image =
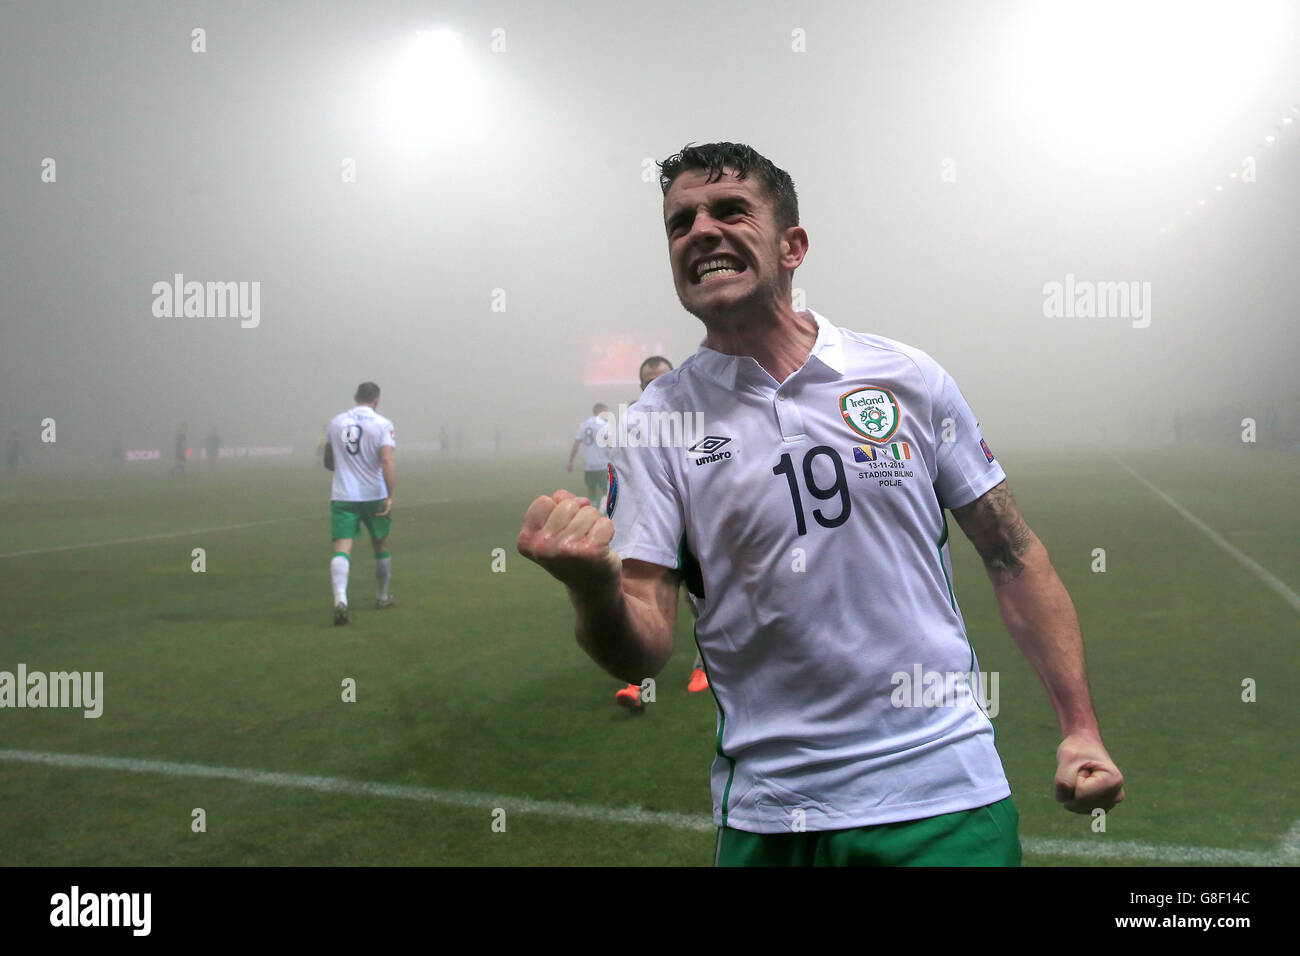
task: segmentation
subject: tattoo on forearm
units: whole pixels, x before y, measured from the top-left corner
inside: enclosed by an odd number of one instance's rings
[[[1024,568],[1023,557],[1033,540],[1033,535],[1020,513],[1009,488],[1004,480],[976,501],[953,512],[955,518],[971,540],[984,562],[987,571],[995,583],[1004,583],[1016,579]]]

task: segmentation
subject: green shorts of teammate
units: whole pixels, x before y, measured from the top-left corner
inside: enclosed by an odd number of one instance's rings
[[[585,482],[587,491],[587,496],[593,504],[598,504],[601,498],[606,494],[608,486],[608,469],[588,470],[584,471]]]
[[[1010,797],[987,806],[918,820],[833,831],[759,834],[724,827],[718,830],[715,866],[922,866],[945,867],[972,866],[1020,866],[1022,854],[1018,834],[1018,813]]]
[[[377,512],[383,510],[384,500],[361,502],[331,500],[331,540],[350,539],[357,537],[359,525],[364,525],[373,540],[377,541],[386,539],[390,530],[391,516],[377,516]]]

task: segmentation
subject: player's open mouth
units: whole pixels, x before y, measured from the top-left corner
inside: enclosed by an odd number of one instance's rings
[[[744,265],[736,259],[728,256],[712,257],[695,265],[695,274],[696,282],[701,284],[734,275],[744,271]]]

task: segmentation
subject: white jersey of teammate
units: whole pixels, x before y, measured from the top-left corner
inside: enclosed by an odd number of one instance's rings
[[[609,510],[616,529],[611,545],[619,555],[681,570],[697,615],[696,636],[718,706],[716,753],[712,777],[715,824],[758,833],[843,829],[917,819],[984,806],[1010,795],[989,719],[976,697],[978,668],[952,588],[946,510],[970,503],[1006,478],[979,434],[978,423],[952,378],[925,352],[884,338],[837,328],[814,312],[818,336],[806,363],[780,385],[752,358],[725,355],[703,346],[677,370],[655,379],[636,406],[643,411],[705,412],[706,437],[691,447],[615,448]]]
[[[603,431],[608,429],[608,420],[594,415],[579,425],[575,440],[582,443],[585,460],[585,471],[605,470],[610,460],[610,442],[607,438],[603,443],[599,437]]]
[[[387,498],[388,493],[380,465],[379,450],[382,446],[395,447],[394,427],[392,422],[367,405],[360,405],[336,416],[327,427],[326,437],[333,451],[334,463],[332,501],[378,501]]]

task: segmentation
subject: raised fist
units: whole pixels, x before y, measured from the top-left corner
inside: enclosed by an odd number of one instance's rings
[[[584,497],[580,498],[565,490],[557,490],[553,496],[540,496],[529,505],[517,543],[519,552],[542,567],[567,586],[578,591],[598,590],[621,575],[621,559],[608,547],[614,533],[614,524]]]

